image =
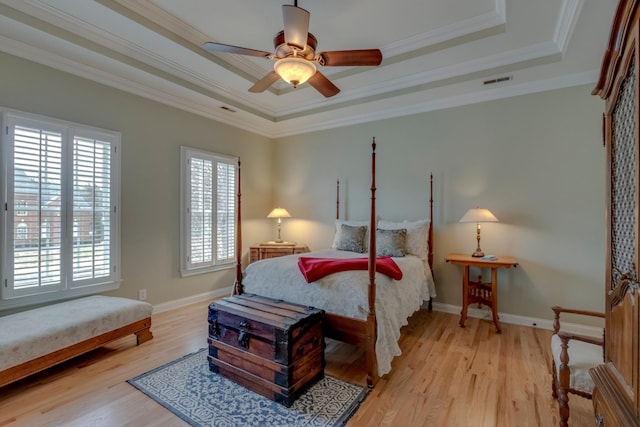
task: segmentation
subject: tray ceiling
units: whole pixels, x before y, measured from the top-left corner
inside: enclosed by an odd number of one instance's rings
[[[0,0],[0,50],[272,138],[535,92],[595,82],[607,39],[616,0],[405,0],[397,2],[382,0],[321,1],[299,0],[298,5],[311,13],[309,30],[318,38],[318,51],[380,48],[384,58],[380,67],[319,67],[342,91],[337,95],[326,99],[306,83],[295,89],[281,81],[262,94],[249,93],[247,89],[273,69],[273,60],[222,53],[212,54],[201,48],[203,42],[210,41],[272,52],[274,35],[282,29],[282,5],[294,3],[269,0],[220,1],[216,0]]]

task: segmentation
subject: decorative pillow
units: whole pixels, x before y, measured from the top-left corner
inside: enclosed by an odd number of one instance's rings
[[[390,230],[376,229],[376,248],[377,256],[405,257],[405,245],[407,230],[403,229]]]
[[[353,226],[342,224],[341,227],[341,237],[336,249],[346,251],[361,253],[365,252],[364,242],[365,238],[365,234],[367,230],[367,226]]]
[[[366,252],[368,247],[368,239],[369,241],[368,233],[368,229],[369,221],[365,220],[335,220],[335,229],[336,229],[332,246],[333,249],[337,249],[342,237],[341,234],[341,225],[358,226],[363,226],[367,228],[364,239],[364,250],[361,252]]]
[[[425,261],[428,256],[428,240],[429,220],[420,220],[411,222],[407,221],[399,222],[380,220],[378,223],[378,229],[393,230],[406,229],[405,252],[407,254],[414,255]]]

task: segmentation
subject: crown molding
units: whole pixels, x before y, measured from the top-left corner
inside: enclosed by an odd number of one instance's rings
[[[507,66],[512,66],[520,63],[547,58],[558,55],[560,51],[555,43],[551,41],[514,50],[430,70],[404,77],[393,79],[352,90],[335,100],[312,101],[302,104],[297,104],[295,108],[284,108],[278,112],[277,116],[281,121],[292,115],[301,116],[300,112],[313,113],[313,108],[324,108],[331,105],[345,104],[368,97],[373,97],[384,94],[388,97],[395,96],[400,91],[410,88],[463,76]]]
[[[579,15],[583,5],[583,0],[563,0],[554,33],[553,40],[563,54],[566,49],[572,33],[578,20]]]
[[[258,99],[226,88],[218,82],[124,40],[117,35],[96,28],[88,23],[69,16],[53,7],[48,7],[43,0],[5,0],[1,6],[35,18],[22,24],[29,25],[34,20],[42,20],[42,31],[51,31],[54,36],[66,36],[69,43],[84,49],[101,46],[97,53],[131,68],[130,75],[116,74],[100,69],[100,64],[71,58],[20,42],[5,36],[0,36],[0,50],[16,56],[49,66],[69,73],[270,138],[275,138],[385,119],[524,94],[595,82],[595,72],[578,73],[571,76],[552,78],[541,81],[507,85],[466,94],[404,105],[397,108],[398,103],[416,93],[428,95],[427,90],[452,84],[452,79],[473,78],[475,74],[494,71],[501,67],[514,67],[530,61],[553,59],[554,55],[562,56],[575,26],[584,0],[562,0],[552,40],[534,45],[392,79],[345,92],[339,99],[315,99],[298,104],[295,108],[284,108],[274,112]],[[496,0],[494,11],[463,21],[474,28],[466,29],[457,23],[389,45],[386,49],[399,55],[405,43],[411,43],[409,50],[451,39],[506,23],[505,12],[505,0]],[[185,23],[161,10],[167,16],[161,17],[157,6],[146,0],[97,0],[100,4],[105,2],[137,6],[136,13],[152,10],[149,19],[161,21],[165,28],[184,38]],[[162,86],[134,78],[136,73],[145,73],[168,82]],[[238,111],[234,114],[219,107],[228,106]],[[341,114],[341,118],[334,118],[333,110]],[[119,56],[132,57],[132,61],[125,61]],[[192,37],[207,37],[201,33]],[[40,9],[37,14],[31,9]]]
[[[219,42],[196,28],[190,26],[183,21],[156,5],[147,0],[99,0],[99,3],[110,9],[110,4],[116,4],[121,6],[121,9],[113,11],[137,22],[137,20],[134,14],[141,16],[146,20],[189,42],[200,51],[202,44],[208,41]],[[226,55],[206,52],[202,48],[202,53],[206,53],[216,57],[220,62],[218,64],[224,67],[227,64],[233,67],[226,67],[233,72],[235,68],[242,70],[252,76],[256,80],[248,80],[253,83],[264,75],[265,69],[247,58],[237,55]],[[157,32],[157,31],[146,26],[151,31]]]
[[[311,112],[317,109],[326,109],[329,105],[344,104],[360,99],[387,93],[391,96],[396,92],[412,87],[432,83],[437,81],[531,61],[549,58],[559,54],[563,55],[578,18],[584,0],[562,0],[553,38],[549,41],[461,63],[426,71],[409,76],[385,81],[377,84],[350,91],[348,96],[343,94],[339,100],[315,100],[289,108],[280,109],[276,116],[282,121],[292,116],[300,116],[302,112]],[[488,29],[489,22],[492,18],[496,22],[506,23],[504,0],[496,0],[496,10],[481,17],[473,17],[470,21],[477,21],[479,26],[475,31],[479,30],[481,25],[485,25],[484,29]],[[452,38],[472,33],[462,34],[455,24],[444,29],[439,33],[424,33],[415,37],[425,43],[429,43],[428,39],[435,40],[447,34]],[[395,44],[385,48],[393,52]],[[403,42],[410,43],[409,39],[405,39],[397,45]]]
[[[519,84],[511,84],[507,86],[433,100],[407,105],[401,107],[381,108],[375,111],[371,108],[357,115],[344,116],[338,119],[320,120],[315,117],[313,123],[299,121],[295,123],[281,123],[277,130],[271,137],[277,138],[372,122],[386,119],[406,116],[467,105],[524,95],[588,84],[595,84],[598,76],[598,69],[590,71]]]
[[[62,71],[83,78],[170,106],[205,117],[270,138],[272,133],[273,122],[258,117],[248,113],[240,114],[229,112],[220,108],[226,104],[207,97],[207,102],[200,102],[195,98],[180,97],[175,94],[135,82],[134,80],[118,76],[110,72],[82,63],[52,53],[0,35],[0,50],[6,53]]]
[[[395,42],[380,49],[384,52],[384,58],[393,57],[405,53],[421,49],[438,44],[504,25],[506,21],[504,0],[496,0],[496,10],[464,20],[455,22],[451,24],[401,40]]]
[[[25,44],[0,35],[0,49],[7,53],[36,62],[143,97],[273,139],[288,136],[409,115],[521,95],[586,84],[595,83],[597,79],[597,70],[533,82],[518,84],[430,101],[394,108],[381,109],[330,120],[315,120],[311,124],[306,120],[292,120],[275,122],[258,118],[248,114],[230,113],[219,108],[224,105],[218,102],[206,103],[198,103],[193,100],[177,97],[173,94],[155,89],[95,68]]]

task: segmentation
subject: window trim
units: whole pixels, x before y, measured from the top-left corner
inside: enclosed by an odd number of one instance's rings
[[[190,189],[188,160],[193,157],[208,159],[218,162],[226,163],[232,165],[235,169],[234,195],[237,194],[238,182],[238,171],[237,167],[238,161],[237,157],[189,147],[181,145],[180,150],[180,273],[181,277],[187,277],[206,273],[234,268],[236,264],[236,260],[235,247],[233,257],[224,262],[216,262],[216,251],[217,251],[215,239],[217,231],[215,219],[217,219],[217,209],[214,205],[212,209],[212,213],[216,213],[213,224],[213,234],[214,242],[212,242],[213,252],[213,260],[211,264],[200,267],[190,267],[188,260],[189,247],[188,249],[190,231],[187,210],[191,196]],[[234,243],[236,239],[237,225],[237,203],[235,203],[233,215],[236,225],[234,233]],[[216,188],[217,182],[216,180],[211,187]],[[214,201],[217,193],[214,190]]]
[[[121,133],[45,116],[0,107],[0,197],[5,208],[0,210],[0,249],[2,253],[0,257],[0,311],[7,309],[52,302],[59,300],[101,293],[118,289],[122,280],[121,275],[121,220],[120,216],[121,194]],[[111,145],[110,173],[112,181],[110,187],[111,201],[110,206],[112,225],[111,235],[112,243],[110,249],[111,264],[110,269],[114,269],[104,281],[98,280],[88,284],[81,279],[75,281],[63,279],[61,286],[52,288],[49,292],[45,291],[29,294],[24,294],[8,289],[10,264],[12,258],[8,255],[14,251],[10,246],[12,240],[8,235],[9,227],[13,227],[15,212],[9,202],[9,194],[13,191],[9,187],[11,180],[8,175],[14,170],[10,158],[9,124],[15,121],[21,123],[31,122],[40,127],[51,127],[63,129],[63,144],[73,144],[74,137],[85,137],[89,135],[93,139],[106,141]],[[72,165],[64,163],[63,167],[66,171],[63,176],[62,194],[73,192]],[[71,209],[69,200],[65,209]],[[73,247],[67,256],[72,256]]]

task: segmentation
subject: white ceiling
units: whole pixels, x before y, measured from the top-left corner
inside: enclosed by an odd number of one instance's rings
[[[342,92],[327,100],[306,83],[295,89],[280,81],[268,91],[256,95],[246,90],[273,69],[272,60],[224,53],[212,54],[201,48],[203,42],[210,41],[273,52],[273,36],[282,29],[282,4],[294,4],[277,0],[0,0],[0,50],[273,138],[535,92],[595,82],[617,0],[609,0],[322,0],[299,0],[298,5],[311,13],[310,30],[318,40],[318,51],[380,48],[384,58],[380,67],[319,67]],[[484,81],[510,76],[506,81],[484,85]]]

